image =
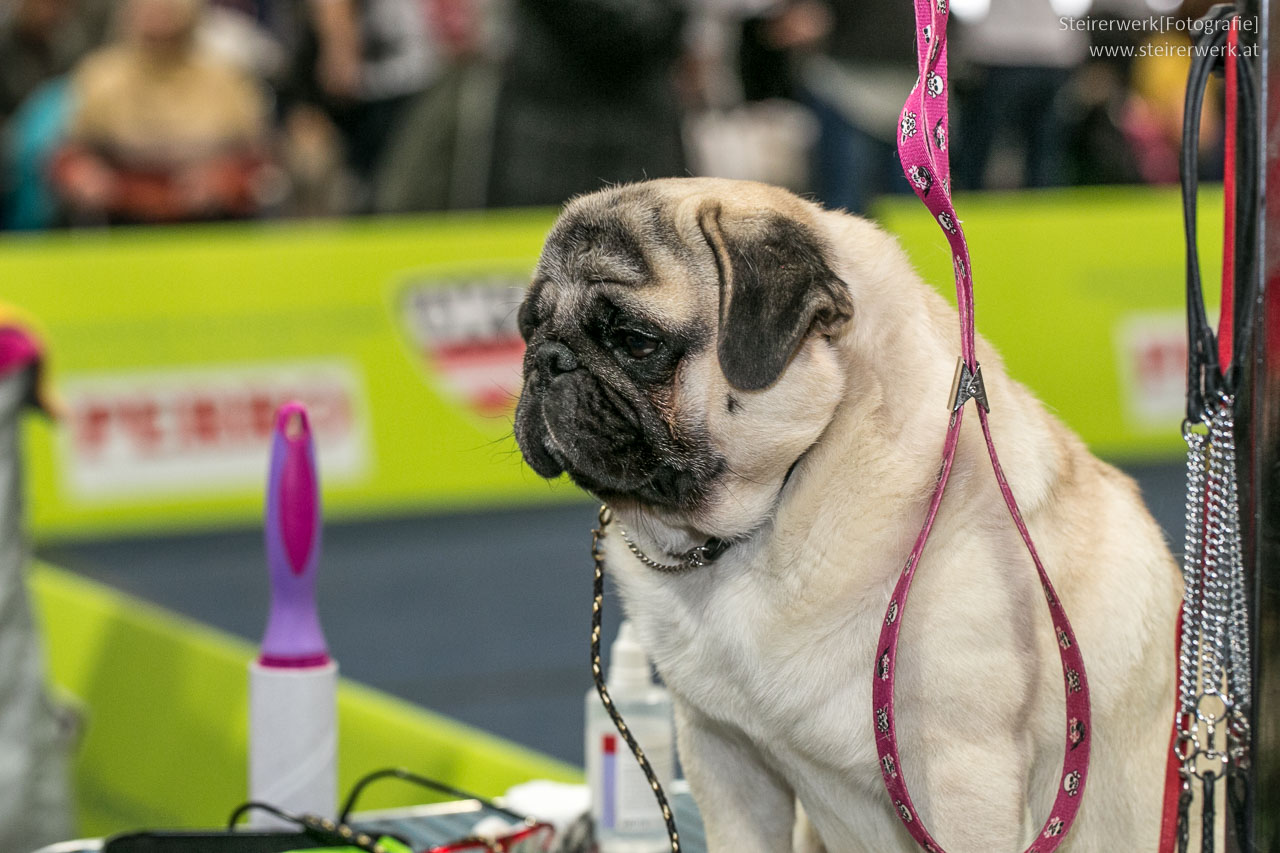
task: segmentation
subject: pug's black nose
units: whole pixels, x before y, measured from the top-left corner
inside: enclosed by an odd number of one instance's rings
[[[565,345],[557,341],[547,341],[539,347],[536,357],[536,362],[539,370],[549,377],[559,375],[577,369],[579,365],[576,355]]]

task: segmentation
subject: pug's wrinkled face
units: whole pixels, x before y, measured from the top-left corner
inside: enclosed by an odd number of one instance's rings
[[[748,483],[760,491],[776,490],[787,469],[824,428],[841,389],[828,336],[852,313],[847,289],[825,263],[825,251],[812,228],[800,220],[809,207],[784,191],[733,182],[679,179],[619,187],[580,198],[570,204],[550,234],[518,318],[525,342],[524,385],[516,412],[515,434],[525,459],[538,474],[550,478],[566,471],[577,484],[617,507],[637,507],[671,518],[701,520],[703,530],[727,500],[741,505]],[[768,200],[738,198],[745,189]],[[733,535],[743,530],[710,530]]]
[[[527,461],[542,477],[554,477],[566,469],[577,484],[608,501],[624,497],[667,508],[689,508],[705,496],[725,464],[701,425],[674,407],[677,378],[683,362],[703,356],[714,335],[705,320],[668,299],[666,307],[652,304],[652,297],[664,290],[652,255],[641,250],[641,239],[619,222],[593,222],[575,218],[562,221],[553,234],[519,314],[519,326],[528,346],[524,363],[525,384],[516,414],[516,433]]]

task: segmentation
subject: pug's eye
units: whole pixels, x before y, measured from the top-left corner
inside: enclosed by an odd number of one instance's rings
[[[615,347],[634,360],[641,360],[653,354],[661,346],[661,341],[656,337],[631,329],[618,329],[614,335]]]

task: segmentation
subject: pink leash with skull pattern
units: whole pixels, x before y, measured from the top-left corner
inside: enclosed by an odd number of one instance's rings
[[[941,226],[952,251],[961,326],[961,350],[941,468],[923,526],[894,589],[883,623],[873,675],[872,695],[877,747],[884,784],[900,819],[914,840],[926,850],[942,853],[942,848],[925,827],[909,793],[899,750],[894,711],[894,687],[898,642],[912,580],[936,518],[955,457],[965,405],[970,398],[977,399],[977,412],[996,479],[1010,514],[1039,574],[1058,644],[1065,684],[1066,714],[1062,776],[1051,812],[1026,853],[1051,853],[1063,842],[1078,812],[1087,775],[1091,736],[1089,695],[1083,659],[1066,614],[1039,557],[997,457],[988,422],[988,406],[975,351],[971,265],[963,231],[951,201],[947,138],[947,0],[915,0],[919,77],[904,106],[900,117],[898,149],[903,169],[915,192]]]

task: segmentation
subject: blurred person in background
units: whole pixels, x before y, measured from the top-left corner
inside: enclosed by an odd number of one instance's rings
[[[1146,0],[1099,0],[1090,11],[1089,58],[1075,73],[1065,92],[1067,109],[1068,179],[1075,184],[1116,183],[1170,183],[1178,181],[1185,90],[1189,64],[1190,38],[1167,23],[1172,20],[1195,21],[1214,4],[1208,0],[1185,2],[1173,15],[1154,19],[1161,22],[1154,30],[1150,25],[1153,5]],[[1201,126],[1200,155],[1201,179],[1222,179],[1223,124],[1220,80],[1210,79]],[[1128,18],[1128,27],[1106,25]]]
[[[1103,25],[1089,32],[1090,58],[1075,72],[1064,92],[1064,118],[1067,128],[1065,141],[1066,181],[1074,185],[1141,183],[1143,179],[1138,159],[1125,127],[1130,104],[1135,50],[1139,42],[1135,30],[1125,27]],[[1101,20],[1119,20],[1119,15],[1101,14],[1094,16]]]
[[[6,122],[26,99],[42,84],[69,71],[81,57],[100,43],[105,31],[108,7],[106,0],[11,0],[0,13],[0,122]]]
[[[241,218],[257,214],[271,179],[265,156],[267,108],[262,86],[231,64],[202,48],[194,37],[203,11],[203,0],[127,0],[123,5],[119,41],[85,58],[73,73],[67,141],[54,160],[52,176],[73,224],[164,222]]]
[[[340,132],[323,109],[313,104],[297,103],[285,108],[278,136],[279,160],[289,185],[284,211],[286,216],[306,218],[339,216],[355,210],[358,201],[365,192],[346,165],[345,149]]]
[[[952,163],[957,187],[966,189],[1051,186],[1063,183],[1065,172],[1063,103],[1060,96],[1073,71],[1086,57],[1088,45],[1085,33],[1061,25],[1061,19],[1082,5],[1078,0],[953,0],[951,10],[958,24],[951,44],[950,57],[957,81],[953,94],[959,101],[959,119],[955,130]],[[995,153],[1006,155],[997,161]]]
[[[12,0],[0,7],[0,125],[3,129],[2,177],[0,181],[0,227],[15,229],[45,228],[55,220],[56,208],[46,177],[48,162],[66,120],[66,74],[86,53],[101,44],[110,16],[110,0]]]
[[[373,206],[376,211],[388,213],[482,208],[487,205],[496,99],[501,67],[500,35],[505,22],[501,0],[425,0],[429,33],[441,57],[441,70],[430,86],[414,97],[398,127],[393,130],[375,177]]]
[[[1123,126],[1127,140],[1134,151],[1140,176],[1148,183],[1175,183],[1179,181],[1186,85],[1190,64],[1190,41],[1183,33],[1161,32],[1152,34],[1146,43],[1152,48],[1134,61],[1130,94],[1125,106]],[[1200,177],[1205,180],[1221,180],[1223,149],[1222,95],[1220,81],[1214,80],[1206,90],[1200,130]]]
[[[681,132],[682,107],[675,77],[684,49],[685,0],[514,0],[510,25],[511,45],[502,69],[495,111],[488,201],[491,206],[558,205],[575,194],[595,190],[605,184],[684,174],[685,162]]]
[[[372,209],[374,180],[389,142],[413,100],[436,80],[442,68],[441,54],[427,24],[428,0],[305,0],[306,12],[290,79],[286,85],[286,131],[302,166],[314,170],[323,165],[330,135],[341,142],[341,153],[354,181],[348,206],[360,213]],[[309,172],[317,181],[322,174]]]
[[[761,36],[772,47],[793,51],[796,81],[793,93],[814,111],[820,129],[811,160],[812,191],[824,205],[866,215],[876,195],[907,188],[896,152],[898,118],[903,102],[917,75],[913,49],[915,21],[912,3],[885,3],[881,0],[792,0],[775,9]]]
[[[796,100],[791,50],[774,42],[772,26],[780,8],[778,0],[691,0],[686,36],[686,55],[682,58],[678,79],[685,108],[683,121],[685,152],[691,174],[757,181],[781,186],[802,194],[810,192],[809,158],[818,132],[817,121],[809,109]]]
[[[285,70],[287,59],[283,33],[292,19],[289,7],[273,0],[208,0],[195,37],[201,47],[231,63],[254,79],[265,81],[269,84],[278,85]]]

